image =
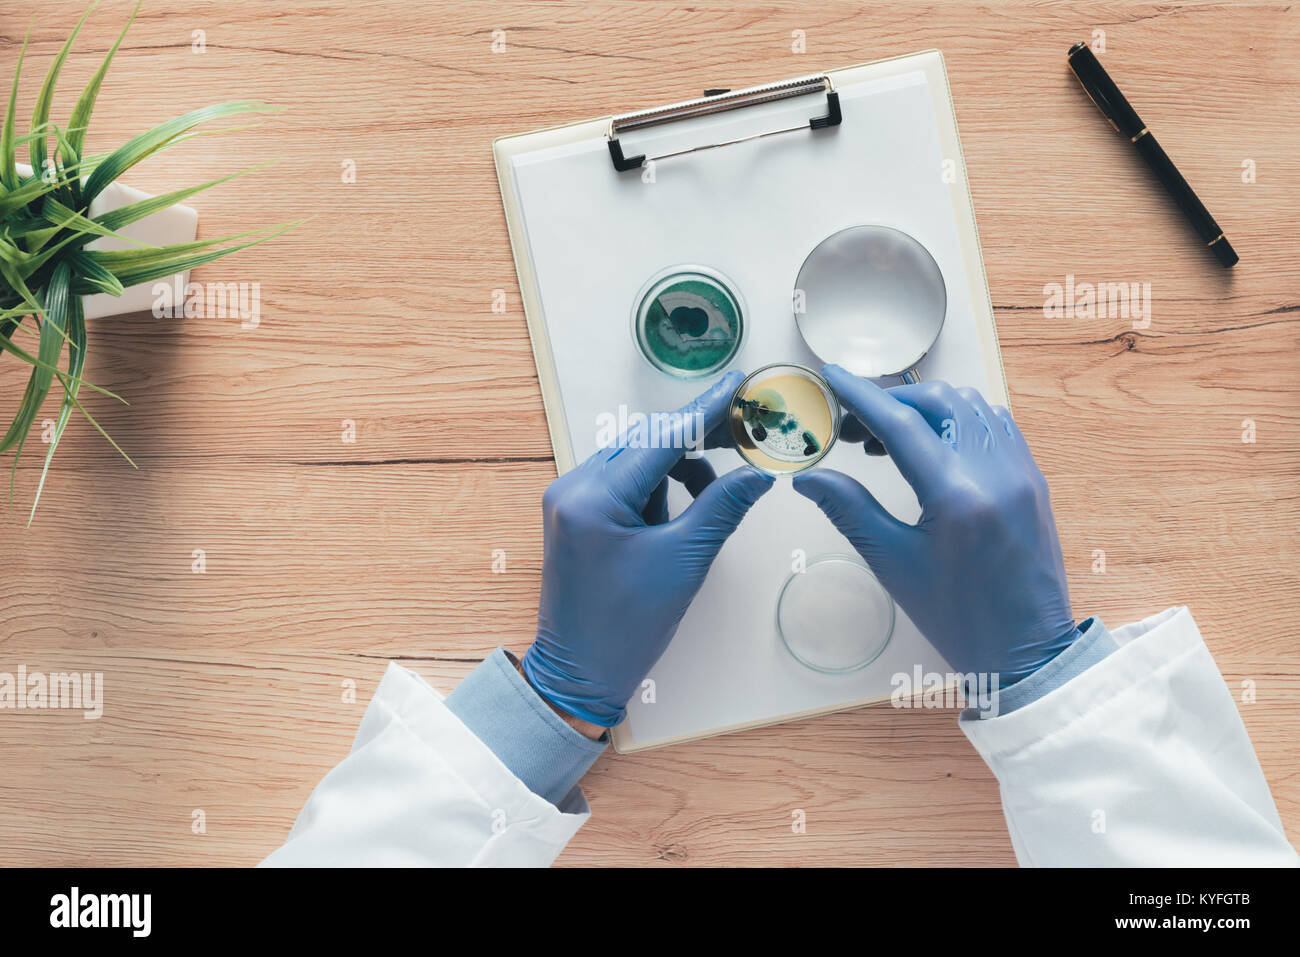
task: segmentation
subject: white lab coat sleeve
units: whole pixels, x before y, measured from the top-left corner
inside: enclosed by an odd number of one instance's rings
[[[415,673],[391,663],[366,711],[349,755],[323,778],[308,799],[284,845],[262,862],[268,866],[549,866],[590,815],[585,800],[575,788],[563,811],[532,792],[447,708],[442,696]]]
[[[1236,705],[1187,608],[1174,608],[1113,633],[1119,648],[1060,687],[1010,713],[982,719],[969,712],[961,717],[961,727],[997,777],[1013,848],[1022,866],[1294,866],[1300,863],[1286,836]]]

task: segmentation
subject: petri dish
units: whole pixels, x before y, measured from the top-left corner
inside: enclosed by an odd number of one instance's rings
[[[732,398],[728,417],[730,433],[735,447],[745,461],[756,468],[774,475],[790,474],[812,467],[827,454],[839,435],[840,407],[833,391],[825,379],[813,370],[799,364],[777,363],[755,370],[738,387]]]
[[[791,573],[782,588],[777,603],[778,633],[787,651],[803,666],[824,674],[845,674],[858,671],[876,660],[889,643],[894,629],[896,615],[894,601],[863,561],[855,556],[832,555],[813,560],[803,571]]]
[[[632,311],[632,332],[641,355],[656,369],[679,378],[690,379],[708,376],[727,366],[739,351],[745,332],[745,307],[734,285],[718,271],[700,265],[680,265],[663,270],[650,278],[637,294]]]

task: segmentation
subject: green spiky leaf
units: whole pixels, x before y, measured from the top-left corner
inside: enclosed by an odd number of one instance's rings
[[[65,328],[69,317],[71,294],[71,266],[62,262],[54,271],[51,281],[45,290],[41,307],[46,321],[42,325],[37,356],[42,364],[33,368],[19,410],[4,437],[0,439],[0,453],[16,446],[15,464],[27,435],[52,384],[53,373],[49,366],[56,365],[66,337]]]
[[[70,117],[71,128],[68,135],[68,139],[74,164],[80,162],[85,135],[101,86],[113,59],[139,11],[142,3],[138,0],[122,31],[97,70],[83,91]]]
[[[34,518],[54,454],[75,406],[80,386],[80,377],[85,364],[86,346],[86,331],[81,298],[73,295],[70,302],[70,311],[68,319],[68,330],[70,342],[67,367],[70,380],[63,383],[64,395],[59,414],[44,462],[28,521],[29,526]]]
[[[18,188],[19,180],[16,168],[15,150],[18,144],[15,139],[16,127],[16,101],[22,65],[30,33],[30,24],[25,36],[16,67],[6,114],[3,125],[0,129],[0,183],[7,191]],[[33,131],[35,135],[42,135],[39,129]]]
[[[35,101],[30,130],[20,135],[17,126],[17,93],[28,40],[20,48],[0,136],[0,355],[11,356],[29,366],[27,386],[0,441],[0,452],[14,451],[9,493],[22,451],[56,382],[64,390],[32,506],[33,517],[50,473],[53,457],[74,411],[83,416],[134,468],[134,463],[85,408],[80,397],[89,389],[122,402],[120,397],[83,379],[88,341],[82,297],[93,294],[123,295],[126,288],[175,275],[271,239],[296,225],[251,230],[226,237],[158,247],[136,241],[118,231],[205,190],[251,171],[244,170],[192,187],[149,198],[92,217],[89,206],[107,187],[149,157],[196,137],[230,131],[199,126],[227,118],[272,110],[256,101],[233,101],[193,110],[132,138],[114,151],[92,155],[84,154],[88,126],[110,66],[140,8],[138,1],[123,28],[81,93],[64,127],[50,118],[57,84],[78,35],[99,0],[92,0],[50,65]],[[135,244],[135,249],[93,250],[87,247],[101,237]],[[15,154],[25,146],[32,169],[19,168]],[[32,339],[27,348],[15,341],[15,335]],[[67,345],[66,367],[59,362]]]
[[[52,196],[46,196],[43,205],[42,214],[49,225],[59,228],[72,228],[87,236],[109,237],[135,245],[146,245],[140,241],[123,235],[103,224],[98,218],[93,220],[78,212],[67,207]]]
[[[262,164],[206,182],[200,185],[145,199],[112,210],[94,217],[94,221],[100,225],[112,230],[116,230],[183,201],[198,193],[261,168],[270,164]]]
[[[71,33],[50,68],[39,92],[32,122],[33,129],[40,128],[47,123],[52,105],[56,84],[62,68],[81,28],[90,14],[98,4],[98,0],[94,0]],[[46,167],[47,154],[45,137],[38,137],[29,145],[31,165],[35,175],[40,176],[44,174]]]
[[[251,101],[231,101],[201,108],[164,123],[133,138],[98,164],[87,180],[82,193],[82,201],[88,203],[94,200],[105,187],[140,162],[169,145],[201,123],[226,116],[255,112],[266,112],[272,109],[268,104]]]

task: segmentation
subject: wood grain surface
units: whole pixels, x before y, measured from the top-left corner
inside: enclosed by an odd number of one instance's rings
[[[204,103],[251,96],[284,108],[254,128],[197,138],[138,167],[126,181],[157,194],[277,157],[279,163],[197,197],[203,238],[315,215],[311,222],[270,244],[195,271],[197,282],[260,282],[262,320],[254,330],[229,317],[158,319],[144,313],[91,323],[87,376],[131,403],[92,396],[87,407],[141,467],[132,471],[82,418],[69,428],[34,524],[25,526],[44,448],[36,440],[18,468],[14,508],[0,514],[0,671],[103,671],[104,717],[90,722],[74,711],[0,711],[0,864],[251,865],[279,845],[316,781],[345,754],[386,659],[399,658],[446,692],[498,644],[522,651],[534,628],[541,559],[540,495],[555,473],[489,148],[493,137],[937,46],[946,54],[1015,413],[1052,485],[1076,613],[1119,625],[1176,604],[1189,604],[1239,704],[1292,842],[1300,840],[1300,564],[1296,541],[1300,463],[1300,67],[1300,9],[1291,3],[1014,3],[452,2],[148,2],[110,72],[88,140],[94,152]],[[595,815],[560,858],[561,864],[1014,864],[993,778],[958,730],[954,714],[877,707],[596,763],[585,784]],[[1066,48],[1103,30],[1107,66],[1241,252],[1235,270],[1221,270],[1067,72]],[[1151,283],[1151,321],[1044,317],[1045,284],[1075,281]],[[67,65],[55,116],[64,117],[131,9],[127,0],[108,0],[92,17]],[[19,95],[23,114],[82,6],[79,1],[40,5]],[[4,83],[11,76],[31,5],[2,0],[0,38]],[[16,408],[26,367],[0,359],[0,410]],[[791,833],[793,810],[807,813],[807,833]],[[492,574],[493,550],[505,549],[507,572]],[[506,313],[492,312],[494,290],[505,290]]]

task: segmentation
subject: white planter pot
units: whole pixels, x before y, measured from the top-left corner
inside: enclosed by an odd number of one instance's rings
[[[193,208],[183,205],[174,205],[118,230],[123,235],[144,243],[155,245],[192,242],[196,239],[198,215]],[[121,297],[99,294],[83,297],[84,315],[89,319],[151,310],[154,302],[153,281],[126,288]],[[94,217],[137,201],[149,198],[149,194],[125,185],[114,183],[106,187],[90,205],[89,216]],[[112,238],[100,237],[87,245],[86,249],[97,250],[130,249],[134,245]],[[18,164],[19,172],[25,176],[31,175],[31,167]],[[188,271],[181,274],[180,288],[184,288],[188,281]]]

